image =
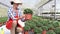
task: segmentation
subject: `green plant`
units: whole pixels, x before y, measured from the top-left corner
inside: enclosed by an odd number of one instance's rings
[[[34,33],[37,34],[43,34],[41,33]]]
[[[47,34],[56,34],[53,30],[49,30],[48,32],[47,30]]]
[[[43,19],[42,22],[43,25],[46,26],[48,25],[48,20],[47,19]]]
[[[47,26],[49,30],[54,30],[54,27],[52,23],[50,24],[47,25]]]
[[[32,30],[35,26],[36,28],[36,25],[34,21],[32,20],[28,20],[27,22],[26,20],[26,25],[30,26],[30,27]]]
[[[56,27],[54,31],[57,33],[55,34],[60,34],[60,27],[57,27],[57,29]]]
[[[31,22],[29,26],[32,28],[30,29],[34,29],[36,26],[37,25],[33,22]],[[34,24],[34,25],[33,26],[33,24]]]
[[[27,8],[28,9],[24,9],[24,14],[33,14],[33,11],[32,10]]]
[[[55,28],[60,26],[60,23],[58,21],[54,21],[53,24],[53,25]]]
[[[7,21],[7,17],[0,17],[0,23],[2,23]]]
[[[24,28],[24,31],[29,31],[30,29],[30,28],[27,24]]]
[[[48,24],[53,24],[53,19],[52,21],[50,20],[49,19]]]
[[[27,20],[25,24],[28,26],[28,29],[29,31],[32,27],[34,30],[35,34],[41,34],[43,30],[47,30],[47,33],[50,34],[48,33],[53,34],[56,32],[54,32],[55,30],[55,26],[56,28],[60,26],[60,22],[54,20],[44,19],[37,16],[33,16],[32,20]],[[52,33],[51,31],[52,28]],[[50,29],[50,30],[49,31],[49,29]],[[53,32],[53,30],[54,30],[54,31]],[[57,29],[57,31],[58,31],[58,30]],[[59,30],[59,32],[60,32],[60,31]]]
[[[39,22],[38,23],[37,21],[36,26],[39,27],[43,26],[43,24]]]
[[[48,28],[49,27],[45,26],[40,27],[44,30],[48,30]]]
[[[35,27],[34,30],[35,33],[42,33],[42,31],[43,31],[41,27],[37,28],[39,27]]]

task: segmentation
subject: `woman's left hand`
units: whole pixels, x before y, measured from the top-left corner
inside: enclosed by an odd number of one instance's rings
[[[22,32],[23,31],[22,28],[18,27],[17,28],[17,32]]]

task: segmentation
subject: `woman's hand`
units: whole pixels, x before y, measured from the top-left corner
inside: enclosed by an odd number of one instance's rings
[[[25,15],[19,17],[21,20],[21,18],[25,18]]]
[[[19,18],[14,18],[14,20],[19,20]]]
[[[22,32],[23,31],[22,28],[18,27],[17,28],[17,32]]]

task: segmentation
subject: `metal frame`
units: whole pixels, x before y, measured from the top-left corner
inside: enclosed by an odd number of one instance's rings
[[[38,9],[43,6],[50,2],[51,1],[53,0],[50,0],[48,1],[39,7],[38,8]]]
[[[5,6],[9,8],[10,6],[7,5],[1,2],[0,3],[0,4]]]

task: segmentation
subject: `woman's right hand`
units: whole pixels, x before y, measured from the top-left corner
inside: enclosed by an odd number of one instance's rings
[[[17,32],[22,32],[23,31],[22,28],[18,27],[17,28]]]

